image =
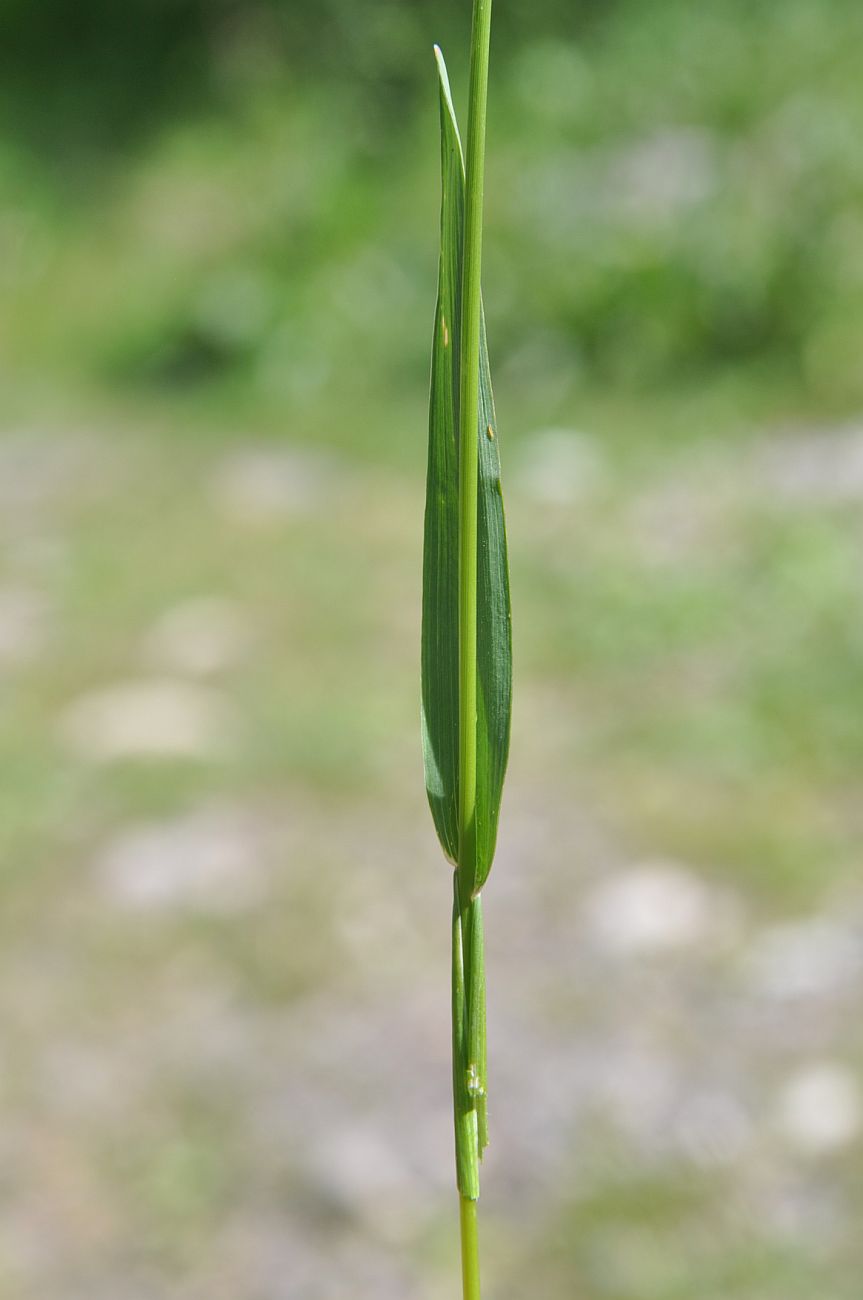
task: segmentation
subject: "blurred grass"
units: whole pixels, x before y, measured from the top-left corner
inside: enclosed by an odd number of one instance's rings
[[[489,309],[500,383],[516,395],[514,427],[539,408],[554,420],[586,392],[700,389],[736,372],[758,391],[765,385],[818,410],[852,410],[862,397],[855,349],[861,321],[861,175],[856,146],[863,110],[853,54],[862,19],[852,3],[718,4],[705,16],[670,0],[658,5],[614,4],[601,17],[575,9],[571,26],[540,20],[498,50],[489,176]],[[419,14],[379,5],[369,17],[372,32],[394,24],[393,47],[405,59],[403,108],[382,114],[383,83],[361,78],[359,60],[376,48],[369,33],[338,74],[244,64],[214,102],[168,117],[131,150],[72,170],[72,181],[14,134],[0,144],[0,181],[7,245],[3,351],[6,388],[23,386],[29,403],[44,377],[157,404],[160,396],[211,422],[214,411],[325,436],[345,427],[346,410],[365,413],[343,436],[352,447],[371,439],[377,455],[393,456],[387,413],[424,387],[426,366],[420,330],[400,327],[423,316],[433,267],[435,192],[432,104]]]

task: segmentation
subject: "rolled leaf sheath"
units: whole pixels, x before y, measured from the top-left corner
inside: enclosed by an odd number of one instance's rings
[[[472,1201],[479,1197],[479,1118],[475,1102],[468,1088],[469,1075],[467,1067],[469,1026],[465,982],[463,932],[457,875],[453,875],[454,895],[452,933],[452,975],[453,1087],[457,1186],[462,1197]]]

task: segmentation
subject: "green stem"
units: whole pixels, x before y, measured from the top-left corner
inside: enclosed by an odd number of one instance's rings
[[[486,1010],[483,919],[481,897],[472,900],[463,916],[464,953],[467,1021],[466,1030],[466,1072],[468,1083],[468,1095],[476,1113],[477,1155],[480,1160],[488,1142],[487,1119]]]
[[[460,1216],[463,1294],[464,1300],[480,1300],[480,1287],[477,1219],[477,1201],[460,1197]]]
[[[464,939],[468,930],[459,898],[458,873],[453,878],[454,896],[452,923],[452,1043],[453,1093],[457,1187],[462,1198],[475,1201],[479,1194],[479,1161],[478,1116],[475,1102],[468,1088],[469,1072],[469,1015],[466,988]]]
[[[464,242],[462,253],[462,288],[460,353],[459,452],[459,513],[460,535],[459,594],[459,879],[463,907],[473,892],[476,875],[476,850],[477,582],[477,545],[479,368],[480,346],[482,229],[486,117],[491,11],[491,0],[474,0],[467,137]]]
[[[464,239],[462,253],[459,420],[459,847],[453,918],[453,1050],[456,1157],[460,1204],[463,1300],[480,1300],[476,1202],[479,1195],[479,1159],[486,1141],[485,986],[481,903],[473,897],[476,881],[477,725],[477,601],[479,378],[481,315],[481,265],[486,117],[492,0],[474,0],[466,156]]]

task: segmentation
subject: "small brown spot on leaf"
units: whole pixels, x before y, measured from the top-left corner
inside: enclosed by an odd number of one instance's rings
[[[449,332],[446,320],[442,317],[442,324],[443,342],[445,349],[449,344]]]
[[[486,432],[487,432],[487,436],[490,440],[494,440],[495,434],[492,425],[488,424]]]

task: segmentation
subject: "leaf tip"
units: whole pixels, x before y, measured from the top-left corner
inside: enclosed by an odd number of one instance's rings
[[[438,70],[439,78],[444,95],[449,105],[451,106],[452,100],[451,89],[446,65],[443,53],[439,45],[434,44],[434,53]]]

